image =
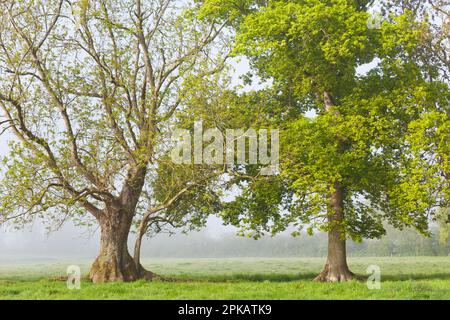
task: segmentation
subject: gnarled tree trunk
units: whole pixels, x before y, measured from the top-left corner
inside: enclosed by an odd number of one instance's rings
[[[139,200],[145,180],[146,172],[146,166],[141,166],[130,169],[122,191],[119,198],[113,200],[108,204],[103,214],[97,216],[101,229],[101,242],[100,253],[91,268],[90,275],[90,279],[95,283],[100,283],[120,281],[128,282],[147,277],[149,273],[145,271],[143,267],[133,259],[128,250],[128,237],[131,227],[137,204]]]
[[[111,212],[100,220],[101,232],[101,242],[100,253],[91,268],[90,275],[90,279],[95,283],[100,283],[120,281],[130,282],[141,278],[140,272],[133,259],[129,253],[127,243],[132,221],[132,216],[120,210],[115,212]]]
[[[344,217],[343,204],[344,194],[344,190],[340,182],[335,182],[334,187],[335,191],[331,193],[330,202],[330,206],[329,221],[331,228],[328,234],[328,255],[326,264],[323,271],[316,277],[315,281],[328,282],[338,282],[350,280],[354,278],[354,274],[348,268],[346,257],[346,242],[342,224]]]

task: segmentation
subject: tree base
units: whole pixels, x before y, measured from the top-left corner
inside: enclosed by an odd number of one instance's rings
[[[113,260],[102,257],[98,257],[92,266],[90,272],[89,279],[94,283],[123,282],[130,282],[140,280],[152,281],[154,280],[167,281],[171,281],[171,280],[154,273],[150,271],[145,269],[141,264],[137,269],[134,261],[130,258],[123,268],[118,268],[118,265],[113,258]]]
[[[148,281],[153,281],[155,280],[167,282],[172,282],[175,280],[168,278],[167,278],[157,274],[145,269],[142,265],[139,265],[138,270],[139,268],[139,273],[140,279],[144,279]]]
[[[150,271],[145,269],[142,265],[139,265],[138,269],[139,271],[139,275],[140,279],[144,279],[148,281],[152,281],[158,278],[158,275]]]
[[[93,283],[97,283],[120,282],[129,282],[137,280],[141,277],[134,263],[133,259],[129,256],[122,259],[118,259],[114,256],[100,255],[93,264],[91,268],[89,277]],[[122,260],[121,263],[117,260]]]
[[[328,264],[326,264],[324,269],[314,280],[314,281],[319,282],[343,282],[352,280],[356,278],[356,276],[349,270],[347,266],[331,266]]]

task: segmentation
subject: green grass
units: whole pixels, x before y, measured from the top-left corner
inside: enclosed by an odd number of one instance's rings
[[[315,258],[289,259],[207,259],[159,260],[145,261],[146,267],[159,274],[178,279],[177,283],[156,281],[152,282],[139,281],[134,283],[119,283],[95,285],[86,280],[81,281],[81,290],[68,290],[63,279],[67,266],[73,264],[79,265],[83,273],[87,274],[89,267],[88,261],[40,262],[0,263],[0,299],[450,299],[450,257],[442,257],[392,258],[353,258],[348,261],[351,269],[363,279],[367,279],[366,270],[369,265],[379,265],[382,273],[381,290],[368,290],[365,280],[333,284],[312,282],[313,277],[322,269],[324,259]]]

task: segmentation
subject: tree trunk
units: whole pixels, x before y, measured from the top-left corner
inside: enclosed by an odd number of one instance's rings
[[[149,281],[153,280],[153,279],[158,276],[152,272],[145,269],[142,265],[140,261],[140,256],[142,240],[145,233],[145,222],[143,221],[140,226],[136,237],[134,251],[134,262],[137,267],[138,265],[138,269],[139,275],[140,277]]]
[[[129,253],[127,244],[128,240],[128,236],[131,227],[132,217],[124,212],[117,211],[109,214],[100,221],[101,231],[101,242],[100,253],[91,268],[90,275],[90,279],[95,283],[101,283],[121,281],[129,282],[141,278],[140,273],[133,259]]]
[[[330,194],[329,204],[328,221],[330,225],[330,229],[328,233],[328,252],[327,261],[323,271],[316,277],[315,281],[328,282],[337,282],[350,280],[354,278],[354,274],[348,268],[346,257],[346,245],[345,234],[343,230],[344,212],[344,188],[340,182],[335,182],[333,186],[335,190]],[[336,118],[340,116],[339,112],[333,109],[333,96],[331,92],[325,91],[324,93],[323,100],[326,112],[331,113],[331,111]],[[335,136],[339,146],[339,152],[344,152],[345,146],[340,136]]]
[[[316,277],[315,281],[326,282],[338,282],[350,280],[354,278],[354,274],[348,268],[346,257],[346,243],[345,236],[342,230],[342,224],[344,216],[343,206],[344,192],[342,185],[337,181],[334,185],[335,191],[331,193],[330,202],[330,211],[328,220],[331,228],[328,234],[328,255],[326,264],[323,271]]]
[[[144,185],[147,169],[145,165],[133,167],[129,171],[119,198],[106,203],[106,208],[102,214],[96,216],[101,228],[101,242],[100,253],[91,268],[90,275],[90,279],[95,283],[100,283],[120,281],[128,282],[137,280],[145,276],[142,266],[134,261],[128,250],[128,237],[137,205]]]

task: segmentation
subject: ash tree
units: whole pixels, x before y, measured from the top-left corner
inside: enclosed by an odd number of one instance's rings
[[[170,137],[178,110],[183,110],[192,93],[185,83],[187,79],[220,72],[228,47],[227,39],[221,34],[227,22],[209,18],[197,19],[197,13],[202,4],[190,1],[157,0],[153,1],[126,0],[32,1],[0,1],[0,100],[2,130],[15,134],[10,153],[3,159],[0,193],[0,223],[21,226],[39,217],[51,227],[58,227],[67,220],[99,225],[101,231],[100,252],[90,271],[90,278],[95,282],[126,281],[154,277],[140,265],[141,238],[148,232],[160,232],[165,225],[190,228],[203,225],[207,214],[218,204],[214,177],[216,168],[201,166],[175,166],[170,159]],[[129,253],[127,242],[133,224],[138,230],[134,259]]]
[[[253,73],[270,87],[255,94],[266,96],[266,123],[281,130],[280,176],[259,178],[251,167],[246,169],[248,174],[232,182],[240,186],[241,193],[224,206],[223,216],[226,222],[241,227],[244,233],[257,237],[266,232],[274,234],[290,229],[295,236],[305,227],[310,234],[316,229],[328,232],[328,256],[324,270],[317,276],[316,281],[346,281],[355,277],[347,265],[346,239],[378,238],[385,234],[384,224],[388,222],[398,228],[413,226],[426,235],[430,219],[434,217],[439,207],[448,205],[448,184],[442,174],[448,167],[448,85],[441,78],[429,76],[439,74],[442,64],[435,59],[418,59],[425,56],[430,38],[436,43],[428,20],[407,9],[387,14],[379,23],[371,23],[370,7],[373,1],[327,0],[234,1],[235,5],[219,6],[220,0],[210,0],[209,14],[234,18],[237,35],[235,52],[249,57]],[[315,115],[308,117],[304,115],[312,110]]]

